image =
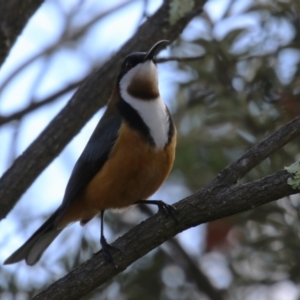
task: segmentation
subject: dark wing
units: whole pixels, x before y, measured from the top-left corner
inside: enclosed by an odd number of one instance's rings
[[[118,136],[118,132],[121,125],[121,118],[118,114],[107,116],[101,119],[80,157],[75,165],[68,183],[66,189],[62,204],[60,208],[62,214],[66,207],[70,204],[102,167],[106,161],[114,144],[114,143]]]

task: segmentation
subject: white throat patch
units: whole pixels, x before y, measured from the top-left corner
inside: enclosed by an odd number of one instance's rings
[[[155,64],[150,60],[143,63],[138,64],[135,66],[124,75],[120,82],[121,87],[128,88],[128,87],[132,81],[135,76],[145,78],[154,81],[157,86],[158,83],[157,68]]]
[[[121,79],[120,84],[120,93],[124,101],[126,101],[130,106],[136,110],[147,126],[149,128],[151,136],[154,141],[157,148],[163,148],[167,144],[168,140],[168,135],[170,123],[168,114],[166,106],[162,99],[161,99],[159,95],[156,99],[147,100],[136,98],[130,95],[127,91],[129,85],[133,76],[138,72],[144,71],[148,67],[151,69],[150,72],[157,72],[156,67],[152,62],[147,66],[144,65],[146,64],[138,65],[132,69]]]

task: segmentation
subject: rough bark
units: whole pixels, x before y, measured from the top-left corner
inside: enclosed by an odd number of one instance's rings
[[[212,188],[206,188],[199,191],[193,195],[182,200],[175,204],[177,211],[178,224],[171,219],[160,213],[156,214],[132,229],[123,236],[115,241],[113,245],[119,248],[121,252],[117,251],[113,252],[113,256],[118,268],[105,261],[102,251],[99,252],[90,259],[56,282],[44,291],[32,299],[36,300],[47,299],[77,299],[87,294],[97,287],[106,282],[125,269],[134,262],[161,244],[182,231],[200,224],[242,212],[286,196],[299,192],[293,189],[286,183],[289,175],[286,171],[280,171],[272,175],[251,183],[229,187],[219,185]]]
[[[9,53],[9,52],[24,28],[26,24],[30,18],[36,11],[44,1],[42,0],[0,0],[0,66],[2,65]]]

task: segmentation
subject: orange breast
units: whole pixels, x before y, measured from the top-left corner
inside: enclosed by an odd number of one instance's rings
[[[112,150],[108,160],[87,186],[79,198],[71,205],[62,222],[67,223],[77,220],[86,220],[92,218],[102,210],[113,208],[123,208],[133,204],[138,200],[145,200],[157,190],[166,178],[170,171],[175,157],[176,133],[169,144],[163,149],[156,149],[150,146],[148,142],[136,131],[132,130],[125,124],[120,127],[119,136]]]

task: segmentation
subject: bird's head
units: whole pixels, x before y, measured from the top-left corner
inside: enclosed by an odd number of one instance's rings
[[[118,76],[117,82],[118,82],[120,93],[123,98],[127,96],[143,100],[148,100],[155,99],[159,96],[158,83],[157,69],[156,65],[154,61],[154,57],[158,50],[161,45],[170,42],[166,40],[161,40],[154,45],[147,53],[143,52],[139,52],[133,53],[127,56],[124,60],[121,66],[121,70]]]

